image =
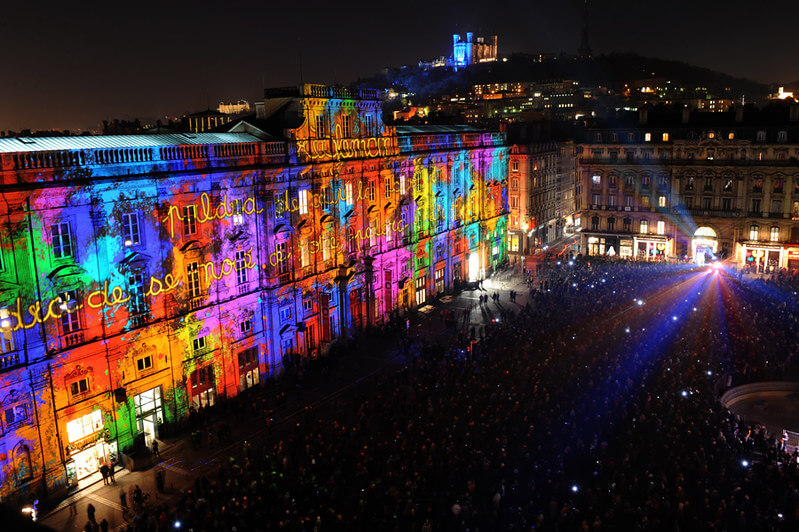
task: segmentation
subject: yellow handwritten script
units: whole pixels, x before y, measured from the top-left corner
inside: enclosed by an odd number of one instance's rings
[[[196,216],[196,220],[201,223],[213,220],[220,220],[243,214],[249,215],[262,213],[263,209],[257,208],[255,197],[248,197],[240,204],[238,200],[228,202],[226,196],[222,202],[214,208],[211,204],[211,199],[208,194],[204,192],[200,197],[200,209],[194,204],[185,205],[184,208],[191,208],[192,215],[185,215],[181,208],[174,205],[170,205],[167,215],[162,221],[162,223],[168,224],[170,235],[173,239],[175,235],[175,221],[181,222],[187,219],[187,216]],[[240,211],[238,206],[241,205]]]
[[[337,160],[355,158],[370,158],[394,155],[397,151],[392,137],[343,138],[341,126],[337,124],[335,128],[335,135],[329,139],[306,139],[297,141],[297,152],[299,157],[314,160]]]
[[[327,251],[333,253],[347,250],[347,240],[339,241],[332,234],[319,240],[301,241],[299,244],[300,253],[304,252],[306,248],[310,254],[324,253]],[[358,229],[351,237],[356,241],[365,241],[382,236],[386,236],[390,238],[393,233],[402,233],[407,226],[401,221],[394,221],[390,224],[386,224],[385,228],[376,228],[368,227],[365,231]],[[288,260],[293,256],[290,251],[285,252],[278,250],[270,254],[269,261],[272,266],[276,266],[280,263]]]
[[[71,305],[60,296],[52,299],[45,307],[38,301],[28,306],[26,310],[27,314],[23,311],[23,304],[21,298],[17,298],[14,310],[0,309],[0,328],[15,331],[22,329],[28,329],[52,319],[76,312],[83,308],[83,304],[76,302]],[[85,299],[86,306],[96,309],[124,304],[132,299],[133,294],[119,286],[115,286],[109,290],[109,282],[105,281],[102,288],[90,292]],[[180,279],[171,274],[166,274],[162,279],[151,276],[143,296],[152,297],[173,292],[180,284]],[[206,279],[212,278],[218,280],[237,271],[236,264],[233,260],[226,258],[221,263],[218,274],[213,262],[202,263],[199,267],[205,271]],[[244,252],[244,260],[240,268],[253,269],[257,267],[252,258],[252,248]]]

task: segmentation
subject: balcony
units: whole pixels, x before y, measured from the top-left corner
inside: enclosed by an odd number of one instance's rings
[[[80,344],[84,342],[84,335],[83,331],[75,331],[77,332],[70,333],[63,336],[63,344],[65,348],[73,346]]]
[[[204,306],[206,298],[205,296],[199,296],[197,297],[191,298],[189,301],[189,305],[188,305],[190,310],[195,310],[203,306]]]
[[[290,282],[291,282],[291,272],[283,272],[279,274],[279,284],[286,284]]]
[[[732,210],[710,209],[691,208],[687,208],[688,212],[693,216],[704,217],[710,217],[731,218],[738,217],[742,216],[742,210]]]
[[[147,323],[148,314],[144,313],[139,314],[131,315],[129,319],[129,325],[133,328],[142,326]]]
[[[19,353],[14,353],[12,354],[5,354],[0,357],[0,372],[14,367],[20,365],[21,362]]]
[[[238,285],[237,290],[239,295],[245,294],[246,293],[250,291],[250,288],[249,283],[243,283]]]

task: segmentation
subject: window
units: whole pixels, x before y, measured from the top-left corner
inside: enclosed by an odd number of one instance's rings
[[[693,191],[694,189],[694,184],[695,178],[693,177],[688,177],[686,180],[685,190],[688,191]]]
[[[713,187],[712,184],[712,178],[706,177],[704,181],[704,191],[712,191]]]
[[[316,138],[323,138],[328,136],[327,125],[327,119],[325,115],[316,115]]]
[[[600,198],[599,194],[591,194],[591,204],[594,205],[599,205]]]
[[[734,140],[735,136],[734,132],[729,132],[728,135],[728,140]]]
[[[136,360],[137,370],[138,372],[142,372],[151,369],[153,366],[152,359],[152,355],[147,355]]]
[[[69,223],[65,222],[54,224],[51,228],[52,243],[54,258],[59,259],[68,258],[73,256],[73,245],[71,232]]]
[[[644,141],[647,142],[651,142],[652,137],[651,133],[648,132],[644,134]]]
[[[639,232],[642,234],[647,234],[648,232],[648,220],[644,219],[640,221],[640,227]]]
[[[511,196],[510,201],[510,206],[511,208],[516,209],[518,208],[518,197],[516,196]]]
[[[702,198],[703,204],[703,209],[706,210],[710,210],[712,207],[712,198],[710,197],[704,197]]]
[[[688,209],[692,209],[693,207],[693,202],[694,198],[692,196],[688,196],[686,197],[685,198],[685,205]]]
[[[247,271],[245,259],[245,251],[237,251],[235,255],[235,264],[237,283],[239,285],[243,285],[247,283]]]
[[[243,209],[242,207],[243,203],[241,199],[234,199],[231,203],[233,211],[233,220],[234,226],[238,226],[243,225]]]
[[[778,242],[780,238],[780,231],[779,227],[775,226],[774,226],[770,228],[770,241],[773,242]]]
[[[26,403],[19,403],[14,405],[4,407],[3,416],[6,427],[12,427],[23,423],[28,420],[28,412]]]
[[[367,136],[374,136],[374,128],[373,117],[368,114],[364,115],[362,120],[363,124],[364,134]]]
[[[185,205],[183,208],[183,234],[187,236],[195,234],[197,231],[197,208],[193,205]]]
[[[598,216],[594,216],[591,220],[591,228],[594,232],[599,230],[599,218]]]
[[[514,190],[518,190],[519,186],[519,180],[514,178],[514,179],[511,180],[511,189]]]
[[[307,214],[308,210],[308,189],[302,189],[298,191],[299,205],[299,215],[303,215]]]
[[[289,262],[287,252],[287,245],[286,241],[276,243],[276,256],[278,261],[278,269],[280,274],[284,274],[289,272]]]
[[[629,218],[624,218],[623,221],[623,231],[626,232],[630,232],[631,230],[631,219]]]
[[[759,226],[757,225],[750,225],[749,235],[749,239],[752,240],[758,240],[759,236]]]
[[[401,175],[399,179],[400,183],[400,194],[403,195],[406,193],[406,177],[405,175]]]
[[[599,186],[601,183],[601,176],[598,174],[594,174],[592,177],[592,184],[595,186]]]
[[[650,197],[647,195],[643,195],[641,198],[641,203],[643,207],[648,208],[650,207]]]
[[[727,178],[724,183],[723,190],[725,192],[732,192],[733,190],[733,179],[729,178]]]
[[[774,192],[777,193],[781,193],[783,192],[784,184],[784,179],[782,178],[776,178],[774,181]]]
[[[608,176],[608,186],[614,188],[617,186],[617,176],[614,174],[612,174]]]
[[[753,199],[751,200],[752,204],[751,212],[757,214],[761,213],[761,200],[759,199]]]
[[[778,215],[782,215],[782,200],[776,199],[771,201],[771,213]]]
[[[287,323],[291,321],[293,315],[291,306],[284,306],[279,308],[279,318],[281,323]]]
[[[190,262],[187,266],[187,284],[188,294],[190,298],[199,297],[200,293],[199,267],[197,262]]]
[[[345,186],[345,202],[351,205],[354,201],[353,196],[353,187],[352,183],[346,183]]]
[[[617,203],[617,196],[614,194],[612,194],[608,196],[608,205],[612,207],[616,207]]]
[[[667,187],[668,183],[668,177],[664,175],[660,175],[658,178],[658,185],[659,187],[664,189]]]
[[[70,383],[70,393],[73,397],[82,395],[89,391],[89,377],[84,378]]]
[[[665,233],[665,222],[663,221],[657,221],[657,234],[660,235],[664,235]]]
[[[629,195],[625,195],[625,207],[632,207],[633,203],[633,196]]]
[[[778,142],[786,142],[787,140],[787,132],[785,131],[779,131],[778,134],[777,138]]]
[[[608,231],[615,231],[615,218],[612,217],[607,219],[607,227]]]
[[[519,170],[519,165],[518,161],[512,161],[511,166],[511,170],[514,172],[518,172]]]
[[[658,197],[658,206],[662,208],[665,207],[666,207],[666,196],[661,195],[661,196]]]
[[[193,340],[192,344],[193,348],[193,352],[196,354],[204,351],[207,347],[207,335],[199,336]]]
[[[252,317],[246,317],[239,322],[240,333],[245,336],[249,335],[252,330],[253,326],[253,321]]]
[[[137,245],[141,243],[138,217],[138,213],[124,213],[122,216],[122,222],[123,242],[126,247]]]
[[[374,180],[370,180],[368,186],[368,198],[370,202],[374,202],[376,199],[376,185]]]
[[[4,262],[2,251],[2,249],[0,249],[0,272],[4,271],[5,267]]]
[[[132,315],[138,315],[146,312],[145,283],[145,275],[143,271],[136,271],[128,274],[128,292],[130,299],[128,306],[129,313]]]
[[[67,422],[67,438],[70,443],[83,439],[102,429],[103,425],[102,411],[98,409],[77,419]]]
[[[662,141],[664,142],[668,142],[669,140],[669,133],[665,132],[662,135]]]
[[[642,187],[647,188],[650,186],[650,176],[645,174],[641,177],[641,181]]]
[[[630,187],[634,186],[633,185],[633,175],[631,174],[625,174],[624,178],[625,182],[625,186]]]
[[[353,124],[352,115],[346,114],[342,116],[341,124],[342,126],[342,138],[348,138],[352,136],[352,122]]]
[[[306,298],[304,299],[303,300],[303,310],[305,316],[314,312],[314,300],[311,298]]]
[[[385,179],[385,185],[384,194],[387,201],[393,194],[393,190],[394,182],[393,176],[387,176]]]
[[[59,304],[59,310],[62,312],[61,317],[61,322],[64,335],[70,334],[79,331],[81,328],[78,309],[78,294],[77,290],[70,290],[59,294],[58,298]]]
[[[730,198],[723,198],[722,201],[722,210],[724,211],[728,211],[732,210],[732,199]]]

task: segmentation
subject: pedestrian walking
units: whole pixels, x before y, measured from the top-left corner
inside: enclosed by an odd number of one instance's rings
[[[100,473],[101,473],[104,485],[108,485],[109,473],[109,468],[107,464],[103,463],[100,468]]]
[[[93,524],[96,524],[95,514],[96,510],[93,504],[89,503],[87,507],[87,512],[89,521]]]
[[[109,470],[109,478],[112,483],[115,483],[115,465],[112,461],[108,464]]]
[[[101,532],[108,532],[109,528],[109,524],[107,520],[104,517],[100,524],[100,526]]]
[[[125,489],[121,489],[119,495],[120,505],[124,508],[122,509],[126,509],[128,508],[127,499],[127,495],[124,490]]]
[[[161,459],[161,456],[159,450],[159,445],[157,440],[155,439],[154,438],[151,445],[153,454],[159,459]]]

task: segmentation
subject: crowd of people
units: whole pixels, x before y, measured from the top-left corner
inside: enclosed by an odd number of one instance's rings
[[[489,320],[479,335],[460,334],[461,341],[445,345],[415,343],[408,367],[377,379],[367,392],[321,411],[307,410],[281,438],[245,447],[208,478],[199,478],[176,505],[148,507],[130,527],[139,530],[354,530],[565,530],[586,531],[621,530],[798,530],[797,454],[790,455],[772,435],[725,410],[718,401],[720,390],[765,371],[782,378],[794,370],[797,297],[790,285],[774,281],[740,280],[734,275],[672,264],[606,263],[594,260],[553,267],[541,285],[534,284],[525,304],[496,297],[476,309],[503,318]]]

